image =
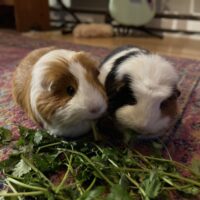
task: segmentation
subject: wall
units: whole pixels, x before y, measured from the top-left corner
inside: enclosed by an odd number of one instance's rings
[[[156,8],[158,13],[165,13],[182,14],[186,14],[190,15],[192,14],[199,15],[200,17],[200,0],[155,0],[156,2]],[[182,20],[172,19],[174,20],[168,19],[155,19],[147,26],[158,28],[163,28],[172,29],[176,30],[177,29],[193,31],[200,31],[200,21],[188,20]],[[102,22],[104,21],[104,17],[97,15],[89,15],[81,14],[79,17],[85,21],[92,22]],[[70,6],[72,0],[63,0],[63,2],[67,5],[65,6]],[[49,0],[50,5],[56,6],[56,0]],[[91,7],[90,0],[85,0],[86,8],[88,4],[88,6]],[[78,5],[78,0],[75,0],[74,0],[75,6]],[[79,0],[82,6],[84,0]],[[105,2],[110,0],[103,0]]]
[[[192,15],[196,15],[200,16],[200,0],[157,0],[157,11],[158,13],[175,14]],[[175,19],[171,20],[171,19],[155,19],[148,25],[152,27],[157,27],[173,29],[175,30],[178,29],[192,31],[200,31],[200,19],[199,21],[191,20],[179,20]]]

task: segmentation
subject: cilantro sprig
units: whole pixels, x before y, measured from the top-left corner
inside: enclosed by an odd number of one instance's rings
[[[169,199],[168,194],[175,191],[180,195],[187,196],[198,196],[200,189],[200,175],[186,166],[171,159],[166,159],[158,154],[155,156],[145,156],[138,152],[127,147],[120,148],[109,144],[101,143],[90,140],[81,139],[76,141],[67,141],[62,138],[56,138],[49,135],[46,131],[28,129],[23,127],[19,127],[20,133],[20,137],[18,141],[12,141],[11,132],[4,128],[0,128],[0,135],[1,139],[0,146],[2,149],[6,145],[12,146],[12,152],[8,159],[0,162],[0,199],[14,199],[57,200],[71,199],[86,200],[98,199],[105,200],[120,200],[141,199],[145,200],[156,199]],[[160,149],[163,144],[156,143],[152,143],[155,149]],[[185,174],[189,174],[189,176],[183,176],[181,172]]]

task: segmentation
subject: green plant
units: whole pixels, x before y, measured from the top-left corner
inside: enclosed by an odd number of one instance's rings
[[[56,200],[72,199],[85,200],[117,200],[144,199],[142,200],[159,199],[168,199],[167,194],[172,191],[176,191],[183,195],[198,195],[200,187],[200,176],[194,173],[190,169],[179,163],[170,159],[165,159],[161,156],[157,157],[153,156],[145,156],[136,151],[131,151],[128,147],[120,148],[106,144],[98,144],[93,141],[88,141],[84,139],[76,141],[66,141],[61,138],[55,138],[44,131],[32,130],[23,127],[19,127],[20,133],[20,137],[18,141],[11,141],[11,132],[3,128],[0,129],[1,142],[0,143],[1,147],[8,144],[12,144],[12,153],[8,159],[0,162],[0,166],[1,176],[0,181],[4,186],[0,192],[0,199],[15,199]],[[189,178],[181,175],[180,171],[186,171],[191,174]],[[154,146],[159,150],[161,144],[155,143]],[[53,177],[57,177],[57,181],[53,181]]]

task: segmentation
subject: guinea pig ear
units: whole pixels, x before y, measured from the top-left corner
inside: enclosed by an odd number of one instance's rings
[[[176,88],[175,92],[177,97],[178,98],[181,94],[180,90]]]
[[[180,90],[175,87],[171,96],[171,98],[177,99],[181,94]]]
[[[98,67],[100,63],[98,60],[93,57],[90,53],[83,52],[79,52],[73,57],[74,59],[74,60],[82,64],[83,66],[84,67],[89,69],[90,71],[91,69],[97,76],[99,73],[99,71],[98,70],[92,70],[95,69],[95,68],[98,69]]]
[[[47,79],[44,79],[41,84],[42,88],[47,91],[51,92],[54,91],[55,87],[54,89],[54,83],[51,79],[51,81]]]

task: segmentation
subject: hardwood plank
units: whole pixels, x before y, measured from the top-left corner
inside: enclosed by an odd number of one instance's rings
[[[37,38],[45,39],[62,40],[75,43],[78,44],[84,44],[88,45],[105,47],[110,48],[114,48],[121,45],[127,44],[131,44],[145,48],[156,53],[172,56],[196,59],[200,60],[199,51],[200,53],[200,40],[192,39],[186,36],[182,37],[171,37],[167,36],[163,39],[159,39],[150,37],[123,37],[101,38],[92,38],[88,39],[84,38],[75,38],[71,35],[62,35],[60,31],[51,31],[47,32],[31,32],[24,34],[30,37]]]

